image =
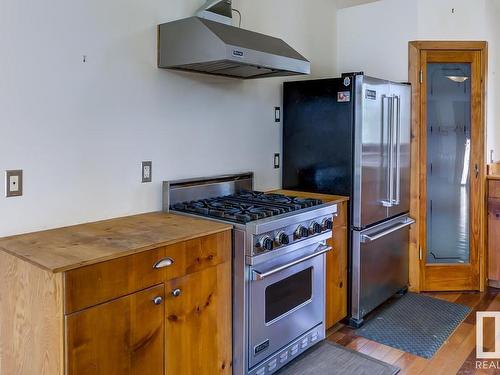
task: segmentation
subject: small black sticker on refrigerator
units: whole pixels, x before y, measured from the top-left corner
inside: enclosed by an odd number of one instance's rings
[[[337,97],[337,101],[340,102],[350,102],[350,91],[345,91],[343,92],[338,92]]]
[[[375,100],[376,100],[377,94],[375,90],[366,90],[365,97],[366,99]]]

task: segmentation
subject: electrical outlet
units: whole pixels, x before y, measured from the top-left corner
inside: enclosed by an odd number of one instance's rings
[[[280,167],[280,155],[279,153],[275,153],[274,156],[274,167],[275,169],[279,169]]]
[[[152,182],[152,161],[143,161],[142,164],[142,183],[147,183]]]
[[[6,170],[6,197],[14,197],[23,195],[23,170]]]

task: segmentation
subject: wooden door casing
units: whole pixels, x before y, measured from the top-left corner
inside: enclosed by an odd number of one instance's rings
[[[165,316],[164,301],[164,284],[157,286],[75,313],[66,317],[67,347],[67,375],[140,375],[144,374],[153,375],[165,375],[164,344],[165,335],[164,324]],[[158,297],[163,300],[159,303],[153,301]]]
[[[484,148],[485,144],[485,116],[486,42],[410,42],[410,56],[409,75],[413,88],[412,99],[413,103],[412,116],[412,199],[410,215],[418,220],[410,233],[410,283],[413,291],[485,290],[485,245],[486,241],[485,228],[485,175],[486,169]],[[427,93],[426,70],[428,62],[458,62],[471,64],[471,105],[470,208],[470,264],[426,264],[426,213],[427,208],[426,185],[427,171],[426,167],[427,107]],[[476,164],[478,168],[478,175],[474,173]]]

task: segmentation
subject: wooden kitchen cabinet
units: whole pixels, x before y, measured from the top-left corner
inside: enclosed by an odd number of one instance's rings
[[[144,287],[145,283],[165,282],[161,285],[111,302],[88,308],[67,317],[69,375],[81,375],[164,374],[226,374],[231,373],[231,236],[230,231],[178,243],[167,247],[70,271],[66,275],[67,301],[74,301],[67,306],[85,306],[93,298],[103,299]],[[163,259],[168,259],[171,265],[156,270],[153,266]],[[156,298],[162,298],[158,305],[153,304]],[[112,365],[116,361],[121,363],[116,366]],[[70,288],[78,284],[78,289]],[[138,278],[138,270],[142,276]]]
[[[329,243],[334,249],[327,254],[326,259],[326,314],[325,325],[327,330],[347,316],[347,294],[348,254],[348,216],[348,201],[344,201],[338,204],[338,215],[334,220],[333,236]]]
[[[167,374],[195,375],[200,374],[231,374],[231,348],[227,341],[231,334],[231,287],[226,275],[230,272],[231,267],[230,263],[225,263],[215,267],[209,268],[202,271],[169,281],[166,288],[167,292],[166,301],[166,342]]]
[[[500,179],[496,180],[492,179],[488,183],[489,198],[488,199],[488,273],[489,285],[500,289]]]
[[[67,375],[114,375],[133,374],[164,375],[164,330],[165,312],[163,300],[164,296],[164,285],[162,284],[79,312],[66,317],[67,347]]]
[[[232,292],[231,288],[232,230],[228,225],[175,215],[154,213],[14,237],[0,240],[0,374],[39,375],[113,375],[230,374],[232,370]],[[38,247],[32,256],[30,246]]]

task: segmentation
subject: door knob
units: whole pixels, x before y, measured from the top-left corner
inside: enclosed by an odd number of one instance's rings
[[[155,305],[159,305],[163,302],[163,298],[161,296],[157,296],[159,297],[155,297],[153,300],[153,302]]]
[[[171,292],[172,296],[177,297],[179,297],[180,296],[182,292],[181,293],[181,289],[177,288],[175,289]]]

